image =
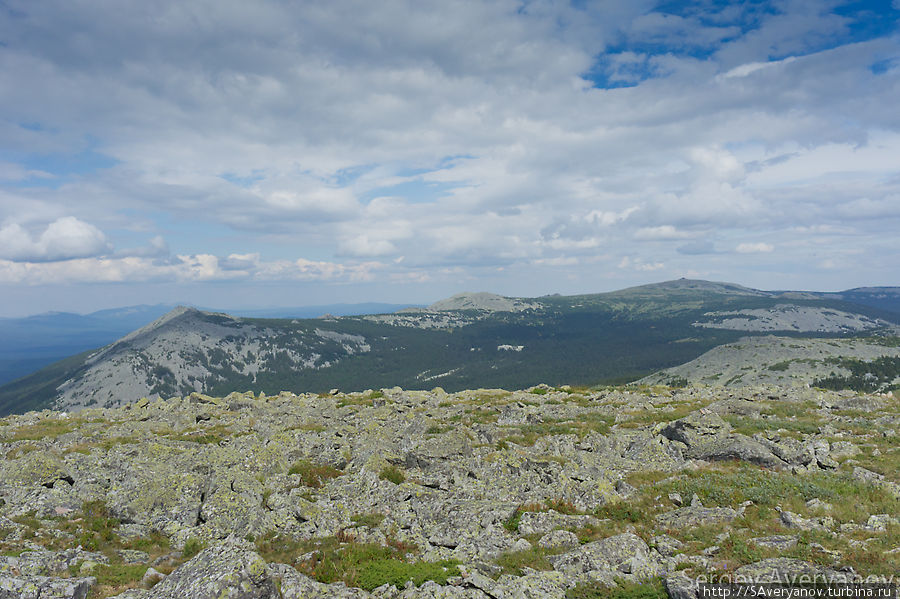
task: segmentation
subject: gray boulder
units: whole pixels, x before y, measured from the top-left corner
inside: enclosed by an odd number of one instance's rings
[[[771,583],[778,584],[819,581],[820,582],[840,580],[840,573],[798,559],[777,557],[763,560],[743,566],[735,570],[733,580],[737,582],[751,582],[765,584]]]
[[[175,597],[190,597],[194,599],[278,599],[278,593],[261,556],[254,552],[250,543],[230,539],[225,542],[202,551],[153,588],[147,599],[169,599]]]
[[[698,595],[698,583],[681,572],[677,572],[667,576],[664,580],[664,587],[670,599],[695,599]]]
[[[661,435],[671,440],[683,443],[690,448],[701,444],[712,438],[728,434],[732,427],[717,414],[704,410],[699,410],[683,418],[669,423],[660,431]]]
[[[97,581],[93,578],[73,578],[65,579],[40,576],[31,576],[19,577],[0,574],[0,599],[86,599],[91,588]]]
[[[730,522],[741,515],[739,511],[729,508],[710,508],[699,506],[689,506],[661,514],[656,517],[657,524],[664,529],[677,529],[712,524],[718,524]]]
[[[650,576],[656,572],[657,566],[646,543],[633,533],[623,533],[584,545],[573,551],[548,558],[555,570],[574,577],[594,571],[603,570],[615,573],[633,574],[639,577]]]

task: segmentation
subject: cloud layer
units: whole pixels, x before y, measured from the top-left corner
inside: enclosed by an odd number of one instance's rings
[[[328,3],[165,1],[122,7],[94,0],[9,1],[0,10],[0,139],[0,282],[16,285],[109,281],[145,285],[159,280],[369,282],[386,298],[397,281],[409,281],[426,296],[439,286],[475,285],[502,292],[592,291],[660,278],[697,275],[774,288],[790,283],[823,288],[898,282],[896,229],[900,221],[900,118],[900,41],[896,5],[793,0],[739,5],[700,2],[681,9],[644,0],[577,3],[516,1],[458,3],[336,0]],[[528,288],[541,276],[556,289]]]

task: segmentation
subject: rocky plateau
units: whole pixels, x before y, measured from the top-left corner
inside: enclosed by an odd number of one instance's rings
[[[425,598],[509,599],[621,597],[697,597],[697,581],[725,575],[761,580],[806,574],[834,580],[888,579],[900,575],[900,401],[891,395],[766,386],[669,388],[660,386],[583,388],[538,386],[524,390],[406,391],[396,388],[351,393],[190,395],[70,413],[46,410],[0,419],[0,598],[309,598],[402,599]]]

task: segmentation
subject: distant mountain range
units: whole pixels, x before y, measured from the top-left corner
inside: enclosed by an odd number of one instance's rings
[[[106,345],[162,316],[177,306],[171,305],[140,305],[103,310],[84,315],[64,312],[51,312],[20,318],[0,318],[0,386],[67,357]],[[230,312],[237,316],[264,318],[313,318],[327,314],[339,316],[389,312],[408,306],[407,304],[367,303],[349,304],[338,304],[298,307],[239,310]]]
[[[321,306],[294,312],[290,318],[252,318],[179,307],[161,315],[165,307],[143,307],[87,315],[44,315],[10,325],[27,347],[28,331],[60,331],[60,338],[86,345],[131,323],[155,321],[98,350],[92,348],[0,387],[0,414],[53,406],[64,409],[127,404],[142,397],[186,395],[194,391],[219,395],[248,390],[260,392],[351,390],[399,386],[412,390],[440,386],[448,390],[481,387],[521,388],[543,382],[551,384],[590,384],[627,382],[696,360],[715,348],[762,335],[808,339],[876,339],[874,346],[890,349],[900,330],[900,288],[860,288],[837,293],[756,290],[733,284],[681,279],[603,294],[512,298],[486,293],[463,293],[425,308],[379,305]],[[662,375],[658,382],[677,383],[696,371],[709,383],[726,384],[719,373],[698,367]],[[792,378],[793,383],[811,382],[821,371]],[[838,356],[828,364],[842,371]],[[357,311],[357,316],[340,316],[340,311]],[[315,316],[330,312],[327,318],[308,318],[311,310]],[[66,330],[87,332],[65,337]]]

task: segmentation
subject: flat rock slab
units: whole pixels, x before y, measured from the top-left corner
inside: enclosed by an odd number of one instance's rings
[[[750,542],[760,547],[781,550],[786,550],[796,546],[798,541],[797,537],[788,535],[773,535],[773,536],[750,538]]]
[[[624,533],[586,544],[574,551],[547,558],[555,570],[570,576],[576,576],[593,571],[602,570],[630,574],[642,574],[654,570],[654,566],[649,547],[640,537],[632,533]]]
[[[798,559],[777,557],[767,559],[740,567],[734,571],[734,581],[738,582],[742,581],[766,584],[770,583],[777,584],[835,581],[843,581],[846,576],[838,572],[813,564]]]
[[[91,588],[97,581],[93,578],[75,578],[67,579],[53,578],[41,576],[19,577],[0,575],[0,599],[86,599]]]
[[[279,595],[273,581],[268,574],[265,561],[254,551],[250,543],[234,541],[229,541],[202,551],[154,587],[148,595],[148,599],[168,599],[176,597],[189,597],[193,599],[278,599]]]
[[[595,517],[587,515],[568,515],[551,510],[546,512],[526,512],[521,515],[518,530],[521,535],[544,534],[556,529],[581,528],[587,526],[596,526],[602,522]]]
[[[659,526],[666,529],[677,529],[712,524],[718,524],[730,522],[741,515],[738,511],[730,508],[722,508],[692,507],[688,506],[661,514],[656,517],[656,521]]]

